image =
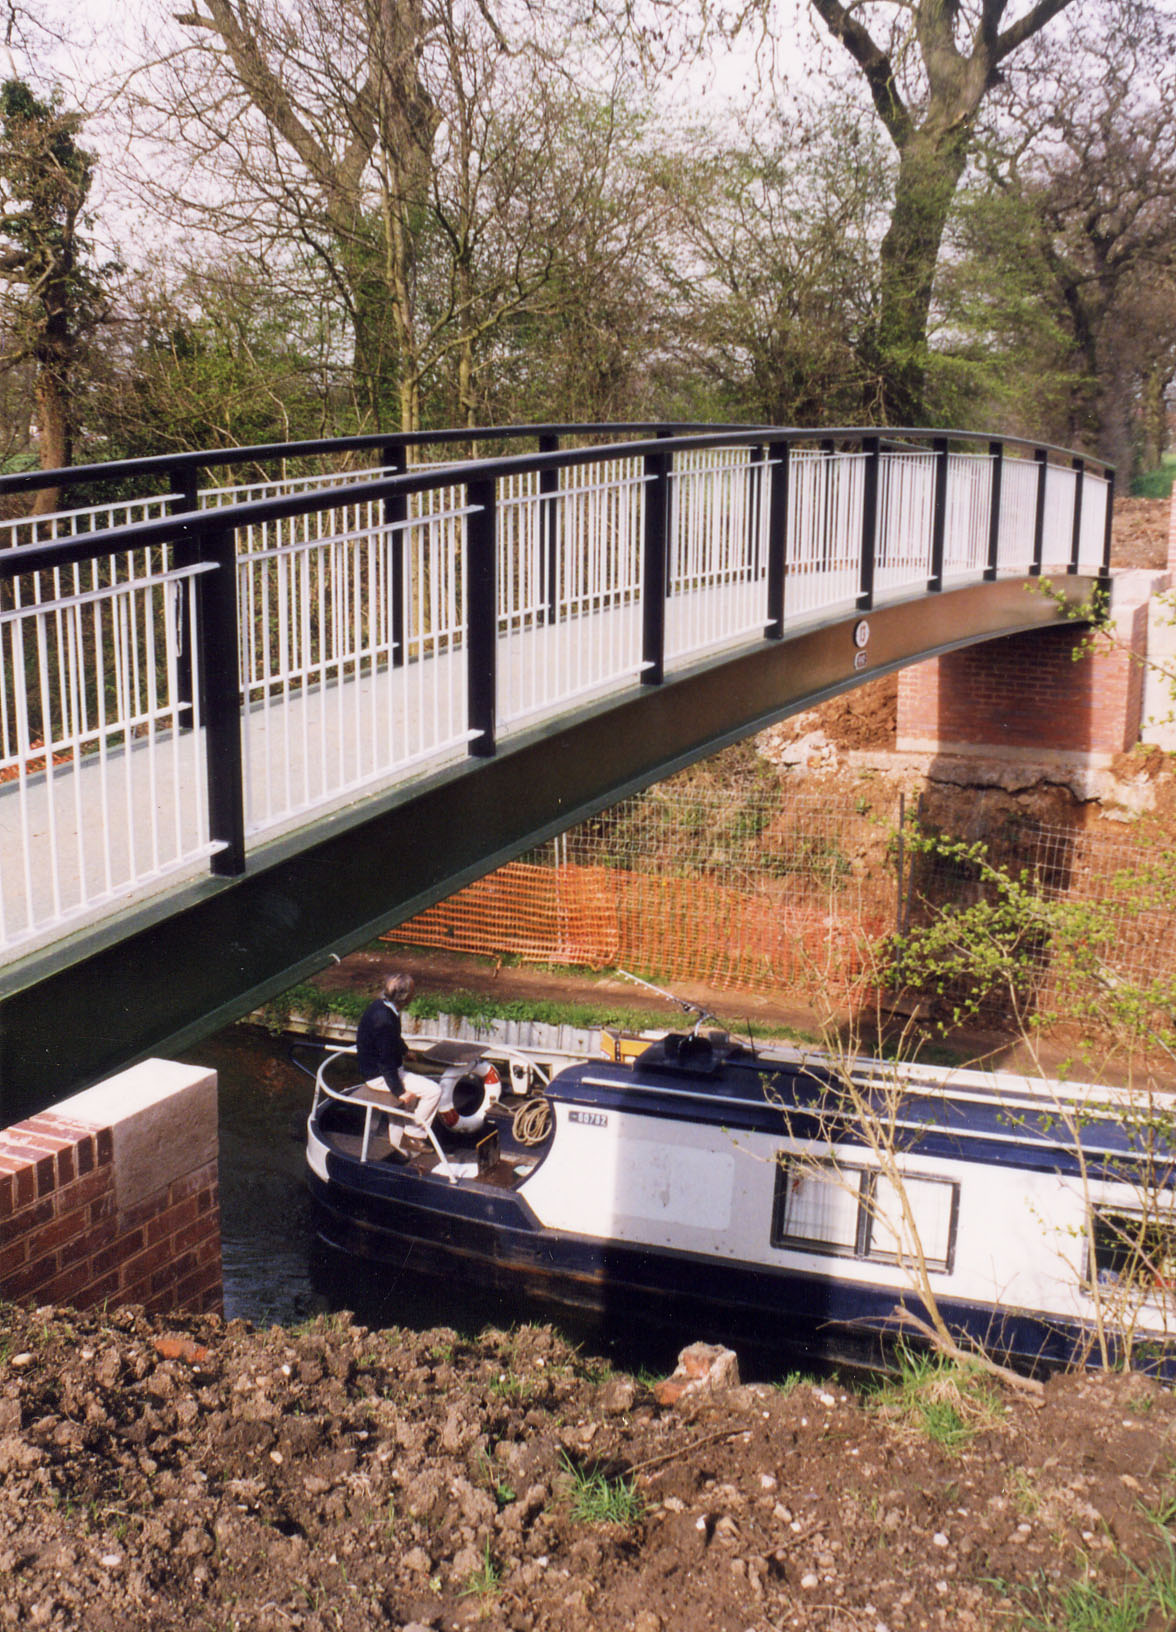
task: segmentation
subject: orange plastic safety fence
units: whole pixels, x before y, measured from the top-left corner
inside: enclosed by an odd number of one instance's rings
[[[516,861],[391,931],[386,940],[491,956],[513,955],[534,962],[601,967],[628,966],[674,981],[700,981],[717,989],[770,990],[819,977],[836,984],[851,980],[862,970],[868,942],[893,924],[893,886],[869,893],[850,889],[834,911],[827,897],[805,899],[778,882],[761,889],[741,890],[705,877],[677,877],[598,866],[545,866]]]

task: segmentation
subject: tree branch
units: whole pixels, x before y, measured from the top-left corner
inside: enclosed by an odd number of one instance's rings
[[[857,62],[866,80],[876,109],[895,145],[901,149],[913,132],[913,121],[899,94],[892,62],[889,55],[880,49],[864,26],[837,0],[812,0],[814,7],[835,39],[839,41]]]
[[[1002,61],[1027,40],[1040,31],[1069,4],[1071,0],[1039,0],[1037,4],[1026,14],[997,37],[993,54],[993,65]]]

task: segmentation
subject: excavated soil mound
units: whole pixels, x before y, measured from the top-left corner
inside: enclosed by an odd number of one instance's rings
[[[1145,1603],[1169,1564],[1176,1409],[1170,1393],[1136,1376],[1083,1376],[1052,1381],[1040,1402],[987,1386],[954,1396],[942,1380],[917,1392],[923,1409],[882,1402],[829,1381],[738,1387],[663,1409],[643,1382],[587,1361],[547,1327],[485,1332],[474,1342],[450,1331],[369,1330],[339,1316],[290,1332],[204,1318],[166,1329],[134,1309],[96,1316],[5,1308],[0,1316],[0,1625],[126,1632],[188,1628],[354,1632],[384,1627],[444,1632],[476,1624],[519,1632],[777,1632],[781,1627],[861,1632],[940,1627],[979,1632],[1061,1605],[1064,1592],[1143,1595],[1144,1619],[1112,1623],[1157,1629],[1172,1623]]]
[[[1163,570],[1167,562],[1168,528],[1172,501],[1162,498],[1116,497],[1112,525],[1112,567]]]

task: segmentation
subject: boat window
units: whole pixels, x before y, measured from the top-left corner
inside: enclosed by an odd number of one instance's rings
[[[1121,1286],[1141,1292],[1158,1294],[1176,1289],[1176,1220],[1170,1216],[1159,1218],[1129,1211],[1095,1207],[1093,1215],[1094,1278],[1101,1287]]]
[[[897,1181],[875,1170],[830,1162],[805,1162],[782,1155],[777,1164],[771,1243],[775,1247],[801,1246],[811,1250],[897,1263],[911,1255],[900,1246],[908,1235]],[[958,1184],[949,1180],[908,1175],[900,1183],[916,1229],[922,1254],[928,1268],[950,1272],[953,1260],[958,1204]]]
[[[905,1175],[901,1181],[902,1196],[896,1181],[881,1173],[872,1175],[870,1190],[870,1223],[867,1255],[874,1259],[896,1262],[909,1256],[910,1229],[904,1218],[902,1203],[904,1195],[917,1233],[919,1249],[928,1268],[949,1271],[952,1265],[959,1186],[951,1181]],[[901,1246],[908,1241],[908,1250],[904,1253]]]
[[[832,1164],[808,1164],[785,1160],[778,1163],[771,1243],[775,1246],[802,1244],[824,1251],[852,1254],[859,1250],[858,1236],[861,1213],[861,1186],[864,1170],[836,1167]]]

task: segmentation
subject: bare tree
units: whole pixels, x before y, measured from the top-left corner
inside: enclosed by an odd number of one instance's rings
[[[179,18],[186,38],[165,51],[150,94],[153,132],[187,154],[188,173],[179,186],[187,219],[204,221],[243,247],[267,241],[269,259],[329,286],[350,317],[359,419],[414,429],[438,415],[473,423],[485,398],[483,369],[524,320],[543,322],[566,296],[566,270],[575,260],[611,143],[608,111],[622,96],[624,74],[603,78],[606,53],[597,52],[586,84],[575,83],[568,42],[582,37],[520,7],[513,18],[465,0],[302,0],[280,5],[277,0],[210,0]]]
[[[1017,16],[1007,0],[868,0],[859,5],[836,0],[811,0],[832,37],[845,47],[864,79],[876,111],[899,156],[894,199],[879,258],[879,311],[870,345],[883,386],[882,411],[888,423],[916,425],[923,418],[928,326],[934,277],[948,214],[970,152],[983,102],[1001,78],[1002,65],[1064,9],[1071,0],[1035,0]]]
[[[778,424],[844,424],[875,408],[878,382],[866,364],[864,339],[877,320],[877,283],[873,249],[885,218],[888,176],[886,157],[857,108],[836,101],[765,128],[759,125],[705,145],[697,135],[689,151],[664,161],[661,170],[676,238],[675,258],[667,277],[685,322],[684,346],[693,370],[716,383],[722,412]]]
[[[1129,469],[1138,461],[1145,440],[1162,443],[1163,400],[1176,368],[1176,134],[1170,112],[1176,89],[1176,27],[1147,4],[1133,4],[1124,11],[1122,27],[1066,42],[1037,41],[1008,83],[1002,119],[987,150],[985,168],[999,193],[1020,206],[1032,232],[1032,251],[1041,273],[1042,291],[1069,340],[1067,366],[1076,379],[1063,436]],[[991,254],[999,267],[1000,245]]]
[[[422,0],[304,0],[293,6],[247,4],[245,0],[207,0],[207,7],[178,16],[194,43],[171,58],[173,107],[196,139],[196,153],[220,166],[222,177],[231,165],[238,223],[267,209],[324,269],[348,307],[354,330],[355,363],[365,414],[378,425],[385,418],[388,378],[395,380],[401,425],[412,429],[419,417],[411,371],[402,361],[413,354],[412,300],[418,215],[427,202],[438,114],[419,72],[428,31]]]

